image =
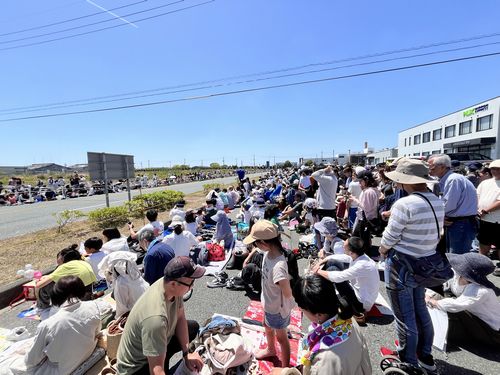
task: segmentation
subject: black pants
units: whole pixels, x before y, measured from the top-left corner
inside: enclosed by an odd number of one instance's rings
[[[317,214],[320,220],[324,217],[330,217],[334,219],[335,220],[337,219],[336,214],[336,209],[317,209]]]
[[[456,344],[466,343],[471,341],[489,346],[490,347],[500,347],[500,331],[495,331],[485,322],[479,318],[467,311],[462,311],[457,313],[452,313],[448,312],[449,325],[448,332],[448,342]]]
[[[341,297],[345,299],[349,305],[351,305],[355,314],[359,315],[365,312],[363,304],[359,301],[349,281],[343,281],[345,282],[335,283],[336,288]],[[342,271],[348,268],[350,266],[346,263],[344,263],[337,260],[328,260],[326,264],[326,271]]]
[[[173,355],[183,350],[176,336],[173,336],[167,346],[166,359],[165,357],[164,367],[165,373],[168,373],[170,360]],[[199,324],[195,321],[189,320],[187,321],[188,329],[188,334],[189,338],[188,341],[190,342],[195,339],[198,333],[199,329]],[[150,375],[149,366],[147,363],[142,369],[135,373],[137,375]]]

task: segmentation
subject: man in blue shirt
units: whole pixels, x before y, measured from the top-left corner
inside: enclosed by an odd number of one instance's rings
[[[472,247],[472,243],[477,233],[477,222],[476,218],[478,210],[478,202],[476,189],[472,183],[464,176],[451,170],[451,160],[449,156],[445,154],[433,155],[429,160],[429,167],[430,175],[435,176],[439,178],[438,190],[439,196],[443,199],[445,206],[445,230],[447,251],[451,253],[462,254],[470,251]]]
[[[165,268],[166,266],[175,256],[174,250],[168,245],[157,239],[153,231],[149,229],[141,231],[138,238],[140,247],[147,250],[144,260],[144,279],[151,285],[159,279],[163,277]]]

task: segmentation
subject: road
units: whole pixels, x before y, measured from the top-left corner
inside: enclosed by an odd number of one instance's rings
[[[97,195],[95,196],[83,197],[24,205],[4,207],[0,207],[0,239],[4,239],[53,227],[58,225],[53,214],[66,210],[79,210],[85,213],[95,209],[105,207],[105,195]],[[203,190],[203,184],[214,183],[222,183],[227,184],[235,182],[236,176],[207,180],[148,189],[143,189],[144,194],[164,190],[174,190],[189,194]],[[117,206],[122,204],[127,201],[128,195],[126,191],[121,193],[113,193],[109,195],[110,206]],[[132,190],[132,196],[138,195],[140,190]],[[249,178],[259,176],[259,174],[248,175]]]

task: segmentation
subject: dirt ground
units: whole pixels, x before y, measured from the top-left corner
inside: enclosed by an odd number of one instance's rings
[[[101,231],[92,229],[89,223],[86,220],[67,224],[61,233],[58,232],[57,227],[3,240],[0,240],[0,286],[16,280],[16,273],[18,269],[23,269],[26,264],[32,264],[34,270],[44,270],[56,264],[56,254],[64,248],[74,243],[78,244],[90,237],[96,236],[101,237]],[[203,206],[205,199],[205,193],[201,192],[185,195],[186,207],[188,209],[195,208]],[[140,228],[146,223],[145,219],[131,219],[136,228]],[[159,213],[159,220],[164,221],[169,221],[169,211]],[[128,236],[128,227],[125,225],[119,229],[124,236]]]

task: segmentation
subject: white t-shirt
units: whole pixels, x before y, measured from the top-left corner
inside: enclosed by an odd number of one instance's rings
[[[269,253],[265,251],[262,264],[262,289],[261,300],[264,311],[271,314],[275,314],[279,313],[284,318],[289,316],[294,303],[293,298],[287,299],[283,296],[281,289],[277,284],[280,280],[289,280],[288,268],[286,259],[282,254],[273,259],[268,258]]]
[[[137,238],[139,237],[140,233],[146,229],[149,229],[153,231],[156,235],[159,240],[162,240],[164,237],[163,232],[164,234],[164,223],[160,221],[153,221],[143,226],[137,233]]]
[[[176,256],[189,256],[190,248],[198,244],[198,241],[194,235],[188,231],[184,230],[180,235],[173,233],[170,234],[165,237],[162,242],[167,244],[172,247]]]
[[[306,189],[311,186],[310,177],[306,175],[307,176],[303,176],[300,178],[299,185],[301,186],[305,189]]]
[[[175,216],[177,215],[181,217],[184,221],[186,213],[186,212],[181,209],[177,208],[173,208],[170,212],[169,215],[171,219]]]
[[[491,178],[481,182],[477,188],[478,200],[478,210],[486,209],[492,204],[496,201],[500,200],[500,180],[496,180],[495,178]],[[500,223],[500,208],[481,217],[481,220],[494,223]]]
[[[184,222],[185,230],[195,235],[197,234],[197,225],[196,220],[195,222],[189,223]]]
[[[360,185],[359,181],[351,181],[348,188],[348,192],[354,197],[359,200],[360,197],[362,192],[362,189]],[[351,208],[357,208],[358,206],[357,202],[356,201],[352,201],[351,206]]]
[[[94,272],[98,280],[102,280],[104,278],[98,274],[99,269],[98,266],[101,261],[106,255],[103,251],[99,251],[89,255],[86,259],[89,264],[91,265]]]

